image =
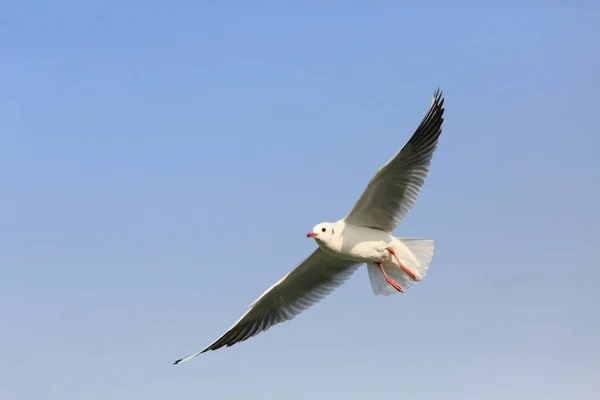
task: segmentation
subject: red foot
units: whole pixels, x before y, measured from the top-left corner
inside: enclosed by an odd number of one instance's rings
[[[403,292],[402,288],[393,280],[389,277],[385,271],[382,263],[378,263],[378,265],[380,268],[387,282],[397,290],[400,292]]]
[[[408,275],[415,281],[416,281],[416,276],[407,268],[401,263],[394,249],[390,247],[388,247],[387,250],[392,254],[403,271]]]

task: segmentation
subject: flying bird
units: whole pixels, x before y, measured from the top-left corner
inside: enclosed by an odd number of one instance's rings
[[[219,338],[203,350],[177,360],[174,364],[187,361],[203,353],[242,342],[282,322],[290,320],[328,295],[345,282],[362,264],[366,264],[372,290],[375,295],[389,295],[402,292],[423,279],[429,267],[434,251],[433,239],[426,239],[393,237],[392,232],[414,204],[428,174],[431,160],[442,130],[444,107],[442,94],[439,88],[435,92],[429,109],[414,133],[402,148],[377,171],[351,210],[345,217],[334,222],[323,222],[316,225],[306,236],[315,240],[318,248],[290,272],[259,296],[250,306],[247,312]]]

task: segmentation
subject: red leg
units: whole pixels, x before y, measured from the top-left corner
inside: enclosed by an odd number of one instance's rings
[[[408,275],[415,281],[416,281],[416,276],[407,268],[401,263],[394,249],[390,247],[388,247],[387,250],[392,254],[403,271]]]
[[[402,288],[393,280],[389,277],[385,271],[382,263],[378,263],[378,265],[380,268],[387,282],[397,290],[400,292],[403,292]]]

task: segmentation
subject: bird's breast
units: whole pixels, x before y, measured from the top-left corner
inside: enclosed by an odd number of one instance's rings
[[[338,241],[327,244],[325,250],[341,258],[363,263],[380,262],[387,257],[386,250],[393,239],[389,233],[373,229],[346,225]]]

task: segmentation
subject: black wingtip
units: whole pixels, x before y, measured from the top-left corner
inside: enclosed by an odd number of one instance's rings
[[[435,91],[433,97],[428,113],[424,119],[427,119],[427,116],[429,116],[429,113],[439,113],[443,114],[444,110],[443,105],[444,107],[444,101],[442,89],[438,87]]]
[[[433,98],[434,96],[434,101],[439,101],[443,96],[443,92],[439,86],[434,92]]]
[[[176,365],[180,363],[183,359],[178,359],[180,360],[176,360],[173,364],[174,365]]]

